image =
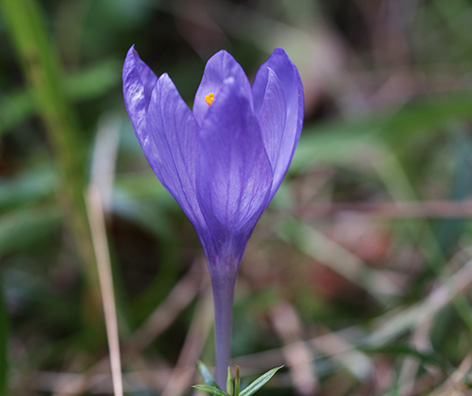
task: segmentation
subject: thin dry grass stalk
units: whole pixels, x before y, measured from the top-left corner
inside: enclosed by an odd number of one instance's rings
[[[121,361],[119,341],[117,319],[110,260],[107,240],[105,223],[100,194],[97,188],[90,186],[86,201],[87,203],[87,210],[93,241],[94,250],[98,269],[99,280],[106,326],[112,376],[114,396],[123,396],[123,383],[121,371]]]

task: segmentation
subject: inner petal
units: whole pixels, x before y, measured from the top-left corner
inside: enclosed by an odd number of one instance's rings
[[[237,88],[241,96],[246,98],[252,109],[252,92],[250,84],[245,73],[242,68],[228,52],[222,50],[210,58],[206,65],[202,80],[196,93],[193,108],[193,112],[196,119],[200,126],[210,107],[205,98],[209,93],[213,93],[214,97],[217,97],[225,82],[229,80],[234,80],[237,84]]]

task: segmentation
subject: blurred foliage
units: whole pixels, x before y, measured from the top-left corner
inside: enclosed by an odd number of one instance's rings
[[[132,43],[157,74],[168,71],[185,100],[191,104],[207,58],[223,47],[232,53],[252,78],[260,65],[276,46],[284,47],[301,72],[306,98],[305,127],[288,177],[255,230],[244,257],[235,300],[233,356],[247,382],[273,366],[286,365],[258,395],[449,395],[470,393],[472,356],[470,293],[472,258],[471,198],[472,40],[470,33],[471,1],[344,0],[76,0],[66,1],[2,0],[0,16],[0,257],[0,393],[12,395],[112,394],[102,313],[89,308],[100,291],[92,280],[95,263],[90,257],[84,197],[90,185],[99,186],[103,199],[118,307],[125,387],[128,395],[197,394],[190,385],[198,382],[196,360],[212,361],[213,345],[208,278],[197,236],[180,209],[152,173],[135,138],[123,104],[121,89],[121,64]],[[34,78],[35,66],[44,71],[46,78],[38,83]],[[191,376],[173,368],[189,367]]]

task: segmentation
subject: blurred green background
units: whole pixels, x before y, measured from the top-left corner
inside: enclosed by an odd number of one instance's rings
[[[232,356],[248,379],[281,363],[286,365],[259,395],[463,395],[471,385],[472,317],[469,287],[472,280],[471,222],[472,100],[472,2],[468,0],[162,0],[72,0],[64,1],[0,0],[0,395],[113,395],[96,262],[111,260],[117,304],[125,390],[127,395],[164,395],[197,394],[189,385],[202,381],[194,369],[197,358],[213,364],[212,304],[206,267],[196,232],[147,165],[124,108],[121,90],[121,66],[128,48],[134,43],[142,58],[158,74],[168,72],[185,100],[191,104],[207,59],[220,48],[229,50],[251,77],[275,47],[284,47],[301,72],[306,98],[305,126],[288,177],[256,228],[245,253],[236,292]],[[89,218],[99,229],[91,236]],[[106,234],[99,227],[104,217]]]

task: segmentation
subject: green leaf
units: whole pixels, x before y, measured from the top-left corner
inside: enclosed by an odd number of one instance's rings
[[[19,173],[13,178],[0,178],[0,210],[9,209],[34,202],[53,197],[57,189],[59,177],[56,171],[48,164],[36,162],[28,169]]]
[[[61,224],[62,219],[62,215],[58,207],[46,205],[30,208],[24,208],[16,210],[2,216],[0,220],[0,255],[10,254],[14,252],[21,251],[34,244],[50,237],[51,233],[58,229]]]
[[[411,346],[406,344],[391,344],[393,345],[377,346],[359,346],[358,349],[364,352],[372,354],[387,354],[391,356],[403,356],[415,358],[422,363],[426,363],[442,370],[445,374],[452,369],[449,362],[440,354],[433,351],[422,352]]]
[[[89,100],[105,94],[120,82],[119,62],[114,59],[105,59],[98,63],[77,71],[73,72],[64,78],[64,88],[66,97],[75,102],[81,100]],[[0,137],[9,130],[12,132],[15,126],[38,112],[38,107],[33,98],[29,90],[22,89],[14,92],[7,92],[0,100]]]
[[[374,112],[365,116],[344,120],[339,118],[305,127],[290,167],[290,172],[300,172],[318,163],[331,164],[345,164],[351,162],[354,155],[365,155],[365,144],[374,145],[382,141],[401,147],[400,142],[421,134],[441,133],[444,127],[460,120],[467,121],[471,119],[472,109],[472,95],[470,91],[433,95],[420,99],[412,100],[400,108],[392,108]]]
[[[198,361],[197,364],[199,370],[206,385],[220,389],[217,384],[214,378],[208,368],[202,361]]]
[[[214,386],[206,385],[194,385],[193,388],[194,388],[208,392],[214,395],[215,396],[232,396],[227,393]]]
[[[227,394],[228,392],[231,396],[233,393],[233,384],[231,370],[229,366],[228,368],[228,372],[227,377],[226,388]]]
[[[270,380],[277,371],[283,367],[284,366],[280,366],[266,372],[254,381],[248,386],[240,393],[240,396],[250,396],[252,395],[256,392]]]

